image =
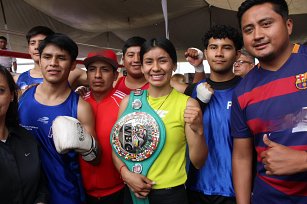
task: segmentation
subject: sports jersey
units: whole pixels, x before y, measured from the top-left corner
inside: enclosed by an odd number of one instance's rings
[[[126,94],[127,95],[131,94],[130,93],[133,89],[128,88],[125,83],[126,77],[127,76],[123,76],[119,78],[114,88]],[[140,89],[145,90],[147,90],[149,87],[149,83],[147,82],[146,84],[141,87],[140,88]]]
[[[20,89],[25,89],[30,85],[35,84],[39,84],[43,82],[43,78],[33,78],[30,74],[30,70],[29,70],[25,72],[24,72],[21,74],[20,74],[16,83]]]
[[[44,105],[35,100],[35,94],[37,86],[34,86],[27,90],[20,99],[18,108],[20,120],[20,125],[31,132],[35,137],[41,146],[40,153],[40,157],[42,161],[42,166],[48,180],[48,188],[50,192],[50,204],[57,204],[61,203],[70,204],[77,204],[82,203],[85,199],[78,159],[78,155],[75,151],[71,151],[65,154],[57,154],[52,137],[52,132],[51,128],[52,122],[57,116],[69,116],[77,118],[77,109],[79,97],[76,93],[72,91],[66,100],[59,105],[51,106]]]
[[[190,190],[200,192],[205,195],[217,195],[229,197],[234,197],[235,195],[232,180],[232,147],[233,145],[230,128],[230,119],[232,96],[234,89],[241,79],[240,77],[234,77],[233,79],[223,82],[215,82],[208,79],[203,80],[197,83],[198,84],[206,82],[214,89],[214,93],[212,96],[203,113],[203,117],[204,133],[209,152],[205,165],[199,170],[190,165],[188,177],[187,186]],[[197,94],[195,85],[192,95],[193,98],[196,98]]]
[[[109,195],[119,191],[125,186],[120,176],[113,163],[112,158],[112,148],[110,142],[110,135],[112,128],[116,121],[118,116],[119,105],[125,94],[120,91],[113,89],[108,95],[104,97],[101,101],[97,102],[91,92],[83,98],[91,105],[95,116],[96,126],[95,124],[96,137],[101,147],[102,151],[101,160],[99,164],[94,166],[81,159],[80,160],[81,172],[85,189],[88,194],[95,197],[101,197]]]
[[[281,203],[286,204],[294,203],[299,204],[307,204],[307,172],[286,176],[269,176],[265,174],[265,170],[260,157],[261,152],[265,151],[267,147],[263,142],[263,135],[268,134],[269,138],[273,141],[297,150],[307,150],[307,126],[306,122],[307,116],[307,46],[294,45],[292,54],[284,64],[276,71],[271,71],[264,69],[260,65],[251,70],[235,90],[232,109],[232,136],[235,138],[253,138],[258,157],[257,160],[257,175],[255,179],[252,199],[254,203],[269,204]]]
[[[177,186],[185,183],[187,177],[186,172],[186,162],[185,158],[187,141],[186,140],[185,131],[184,112],[189,97],[173,89],[171,93],[167,96],[155,98],[148,96],[148,101],[150,105],[158,114],[161,118],[164,123],[166,130],[166,140],[163,148],[159,155],[151,167],[146,177],[157,183],[152,187],[155,189],[159,189]]]

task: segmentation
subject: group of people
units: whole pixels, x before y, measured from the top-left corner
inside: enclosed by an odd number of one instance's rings
[[[64,34],[55,33],[47,27],[39,26],[32,28],[27,35],[29,52],[35,64],[34,68],[13,78],[5,66],[0,66],[0,169],[1,173],[0,196],[1,203],[90,203],[132,203],[169,204],[177,203],[206,204],[228,204],[267,203],[300,204],[307,203],[307,93],[307,46],[290,43],[293,24],[288,15],[287,3],[283,0],[245,0],[237,11],[241,32],[230,26],[220,25],[212,26],[203,38],[204,54],[192,48],[185,53],[187,60],[196,67],[195,84],[184,85],[178,80],[171,80],[177,61],[176,49],[170,40],[163,38],[144,39],[140,37],[133,37],[127,40],[123,47],[123,64],[127,71],[127,76],[119,77],[117,55],[111,50],[91,51],[83,62],[87,71],[75,68],[78,48],[75,42]],[[210,67],[210,76],[206,79],[201,67],[204,56]],[[90,91],[80,96],[73,89],[80,85],[88,85]],[[132,135],[136,131],[143,141]],[[260,63],[254,67],[256,57]]]

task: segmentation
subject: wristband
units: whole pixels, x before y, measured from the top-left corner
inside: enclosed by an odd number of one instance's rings
[[[121,172],[122,168],[126,166],[124,163],[120,168],[119,170],[120,178],[121,176]]]

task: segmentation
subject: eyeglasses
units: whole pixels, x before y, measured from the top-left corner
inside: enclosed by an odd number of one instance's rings
[[[254,64],[248,61],[240,60],[238,60],[234,62],[234,65],[239,65],[240,66],[244,64],[245,63],[250,64]]]

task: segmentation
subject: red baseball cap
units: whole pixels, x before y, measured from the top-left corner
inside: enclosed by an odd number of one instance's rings
[[[106,49],[108,50],[102,50],[94,52],[89,52],[87,58],[84,59],[83,64],[85,65],[86,69],[89,65],[90,64],[97,61],[103,61],[109,64],[115,69],[117,69],[119,65],[118,66],[117,57],[114,51],[112,50]]]

